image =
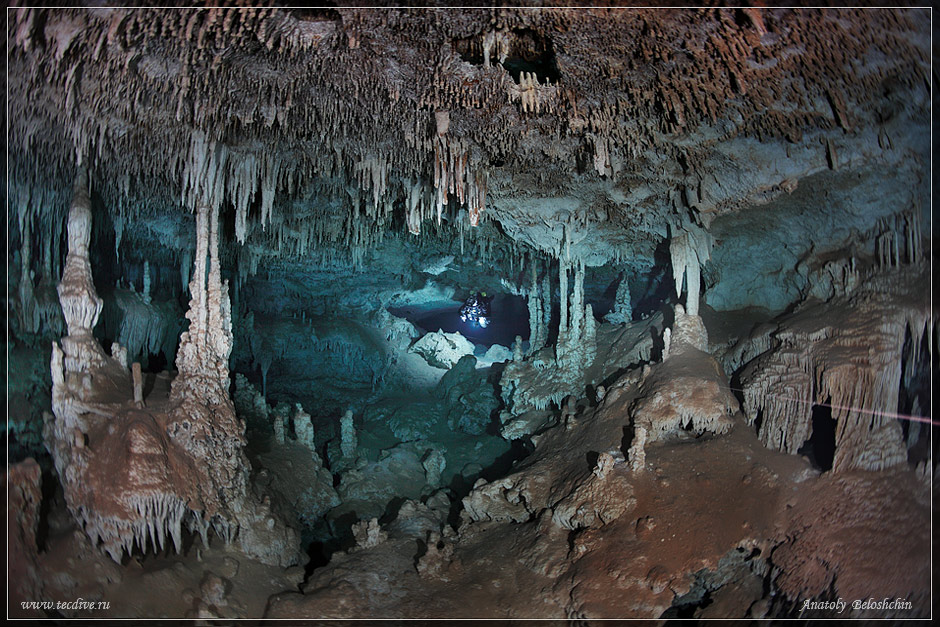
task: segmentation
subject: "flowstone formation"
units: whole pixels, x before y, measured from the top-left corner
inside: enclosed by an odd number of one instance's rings
[[[227,544],[237,537],[242,550],[266,562],[286,566],[296,561],[297,535],[274,518],[249,491],[242,425],[237,419],[227,394],[228,378],[227,361],[231,338],[226,286],[219,281],[217,210],[211,218],[204,207],[197,212],[196,272],[191,287],[190,327],[182,340],[177,363],[179,371],[170,390],[151,394],[146,410],[138,406],[127,365],[105,355],[91,331],[103,306],[94,289],[87,255],[92,216],[84,181],[78,180],[69,221],[69,255],[59,290],[69,335],[62,339],[63,349],[53,346],[52,369],[54,418],[47,423],[46,444],[52,454],[70,512],[78,520],[94,544],[100,544],[117,563],[136,546],[142,551],[162,551],[171,539],[176,552],[182,551],[184,523],[207,544],[210,525]]]
[[[908,456],[898,416],[900,394],[918,367],[923,342],[929,345],[937,317],[931,308],[924,286],[929,283],[927,264],[917,260],[912,266],[877,269],[859,281],[859,286],[826,302],[811,297],[773,332],[773,345],[743,369],[742,380],[749,423],[760,420],[759,437],[769,448],[795,453],[813,434],[812,410],[816,403],[830,408],[836,425],[833,471],[879,470],[906,463]],[[909,428],[919,432],[919,423]]]
[[[642,467],[636,460],[645,457],[644,445],[685,432],[694,435],[700,435],[706,432],[722,434],[730,430],[733,424],[731,417],[738,409],[738,404],[717,361],[705,352],[708,344],[707,333],[700,317],[686,312],[682,305],[676,305],[673,335],[667,327],[668,355],[664,346],[664,360],[644,373],[640,386],[640,397],[631,410],[637,440],[631,448],[631,464]]]
[[[146,359],[150,355],[163,354],[168,362],[175,362],[176,350],[181,329],[182,311],[171,303],[155,303],[147,294],[123,289],[115,289],[106,301],[102,314],[104,327],[114,331],[115,341],[125,348],[129,359],[135,361]]]

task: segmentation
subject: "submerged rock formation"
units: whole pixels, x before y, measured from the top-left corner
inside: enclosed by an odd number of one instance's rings
[[[676,305],[674,333],[670,341],[668,357],[651,368],[640,384],[640,396],[632,409],[634,428],[637,432],[637,454],[641,455],[646,442],[654,442],[682,432],[700,435],[706,432],[722,434],[730,430],[733,423],[731,417],[738,409],[738,404],[730,390],[728,382],[716,360],[705,352],[708,342],[703,323],[698,316],[686,312],[681,305]]]
[[[411,346],[409,350],[422,356],[430,365],[447,370],[453,367],[463,356],[472,355],[474,349],[473,344],[459,333],[446,333],[440,331],[426,334]]]
[[[102,306],[92,284],[87,245],[91,229],[91,216],[85,184],[79,182],[69,222],[70,254],[59,290],[70,334],[63,339],[64,352],[54,345],[52,363],[54,420],[47,424],[46,443],[54,459],[70,510],[95,544],[99,543],[117,563],[136,546],[142,551],[162,551],[170,538],[177,553],[182,550],[182,524],[199,533],[206,545],[209,525],[228,543],[237,537],[242,548],[263,561],[287,566],[297,560],[297,534],[283,526],[249,494],[243,431],[227,393],[228,382],[227,357],[232,344],[226,287],[219,281],[217,210],[210,226],[205,208],[198,211],[196,270],[191,288],[190,329],[183,335],[178,360],[179,371],[166,399],[151,399],[147,410],[137,407],[127,366],[105,355],[91,332]]]
[[[928,281],[926,264],[920,263],[904,271],[877,271],[865,278],[853,292],[823,302],[808,299],[774,334],[774,346],[746,366],[742,375],[748,422],[760,419],[760,439],[770,448],[795,453],[812,434],[812,408],[816,403],[830,408],[837,424],[833,470],[879,470],[907,462],[907,454],[898,417],[899,394],[920,354],[921,342],[928,338],[936,320],[923,287]],[[908,363],[908,373],[902,373],[902,361]],[[909,353],[904,356],[905,335]]]
[[[40,519],[41,485],[41,469],[36,461],[30,458],[8,468],[3,477],[8,488],[7,548],[10,589],[11,615],[17,617],[30,617],[34,613],[22,604],[36,602],[44,598],[44,589],[39,562],[38,536]]]
[[[937,318],[928,297],[931,226],[931,12],[922,8],[570,8],[156,7],[78,6],[63,8],[13,7],[8,14],[8,404],[12,598],[82,599],[82,605],[21,604],[14,613],[40,619],[550,618],[585,624],[599,618],[835,618],[841,614],[802,603],[894,594],[911,603],[852,610],[856,619],[928,617],[930,497],[936,466],[931,380],[938,352]],[[472,293],[490,303],[485,326],[458,313]]]

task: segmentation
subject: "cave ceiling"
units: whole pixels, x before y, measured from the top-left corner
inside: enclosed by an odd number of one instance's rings
[[[235,215],[234,239],[247,250],[301,257],[312,245],[367,251],[389,231],[453,235],[477,224],[523,248],[550,255],[573,254],[592,266],[615,262],[651,266],[656,247],[684,225],[719,226],[726,238],[756,222],[749,212],[789,212],[787,201],[802,184],[818,191],[823,176],[827,206],[856,199],[859,173],[891,171],[874,193],[909,204],[912,189],[925,186],[929,137],[929,13],[923,10],[659,9],[314,9],[254,8],[132,9],[101,7],[45,10],[21,8],[8,13],[10,207],[33,203],[52,220],[64,218],[72,177],[79,166],[89,170],[93,194],[125,224],[124,235],[178,249],[192,246],[184,225],[161,227],[154,219],[186,215],[199,203],[220,203]],[[859,231],[872,226],[875,216],[851,226]]]

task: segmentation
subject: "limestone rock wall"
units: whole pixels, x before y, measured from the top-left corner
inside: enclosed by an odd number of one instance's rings
[[[916,359],[922,339],[932,327],[934,318],[927,296],[927,265],[919,262],[905,271],[899,269],[877,270],[865,278],[853,293],[836,297],[825,303],[810,299],[774,333],[774,346],[746,366],[742,374],[746,410],[750,423],[761,419],[760,438],[770,448],[795,453],[812,434],[811,416],[814,403],[828,404],[837,423],[833,471],[845,471],[854,469],[877,470],[905,463],[907,457],[897,416],[899,392],[902,381],[902,360],[906,334],[911,337],[909,362]]]

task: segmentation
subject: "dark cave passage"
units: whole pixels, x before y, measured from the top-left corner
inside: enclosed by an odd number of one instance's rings
[[[157,373],[172,369],[174,364],[170,364],[165,353],[161,350],[155,354],[153,353],[149,353],[144,361],[143,368],[144,371],[150,373]]]
[[[500,63],[510,75],[516,84],[520,84],[522,72],[534,74],[540,83],[553,84],[557,83],[561,77],[557,62],[553,44],[551,39],[531,29],[516,29],[502,34],[504,45],[509,45],[504,59],[499,60],[498,55],[491,55],[491,63]],[[453,41],[453,45],[463,61],[478,66],[484,64],[483,40],[478,36]]]
[[[476,344],[481,344],[488,347],[497,344],[511,348],[516,336],[521,336],[524,341],[529,338],[528,310],[526,300],[520,296],[500,294],[494,297],[491,307],[492,322],[484,329],[478,325],[462,322],[459,315],[461,305],[429,309],[414,307],[388,308],[391,314],[408,320],[425,332],[435,332],[439,330],[450,333],[458,332]]]
[[[900,420],[902,431],[908,451],[908,460],[913,466],[930,458],[931,439],[929,435],[929,425],[921,421],[931,417],[931,371],[937,372],[937,357],[934,353],[934,364],[931,363],[930,339],[926,329],[915,343],[908,326],[905,332],[905,341],[902,349],[901,380],[898,403],[898,412],[903,415],[910,415],[910,420]]]
[[[830,407],[823,405],[814,405],[812,411],[812,429],[811,436],[798,451],[799,454],[807,456],[814,467],[823,472],[827,472],[832,469],[836,444],[835,437],[836,422],[832,417]]]

